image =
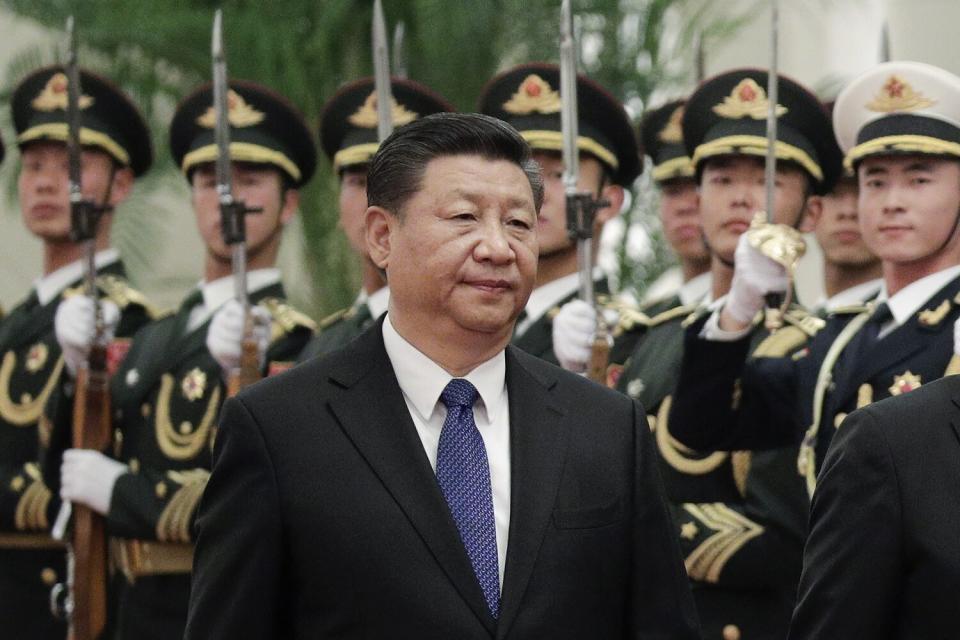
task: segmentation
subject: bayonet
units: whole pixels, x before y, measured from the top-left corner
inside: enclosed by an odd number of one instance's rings
[[[392,106],[393,102],[390,77],[389,52],[386,27],[381,0],[375,0],[372,27],[373,56],[375,85],[378,119],[378,140],[381,144],[393,131]]]
[[[408,77],[405,41],[405,24],[401,20],[395,27],[393,37],[393,75],[399,78],[404,79]]]

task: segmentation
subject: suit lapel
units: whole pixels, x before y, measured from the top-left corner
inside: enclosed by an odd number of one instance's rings
[[[958,439],[958,444],[960,444],[960,377],[957,377],[953,385],[954,389],[953,390],[952,399],[954,406],[951,415],[950,421],[954,431]]]
[[[407,408],[383,343],[381,319],[345,350],[351,352],[351,357],[340,359],[330,378],[335,388],[339,387],[341,392],[331,394],[329,404],[343,430],[403,511],[443,570],[492,637],[496,628],[496,623],[489,612],[480,587]]]
[[[533,373],[525,368],[515,348],[507,347],[506,374],[509,398],[511,459],[511,516],[505,572],[497,637],[505,637],[518,612],[552,513],[563,467],[566,423],[562,418],[566,412],[556,401],[551,391],[557,380]]]

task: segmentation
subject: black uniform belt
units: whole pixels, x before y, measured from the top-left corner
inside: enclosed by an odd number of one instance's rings
[[[137,577],[170,574],[187,574],[191,572],[193,557],[193,545],[188,543],[168,543],[144,540],[111,538],[111,547],[113,559],[116,566],[132,584]]]

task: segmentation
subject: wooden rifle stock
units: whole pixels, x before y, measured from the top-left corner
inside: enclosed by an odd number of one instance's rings
[[[104,517],[84,505],[74,504],[71,540],[72,556],[72,574],[69,579],[70,623],[69,636],[70,640],[95,640],[101,636],[106,625],[107,611],[108,548]],[[78,370],[73,416],[73,447],[107,452],[111,441],[109,378],[106,365],[106,348],[96,344],[91,350],[88,366]]]
[[[228,377],[227,392],[227,397],[233,397],[241,390],[261,379],[261,366],[258,341],[254,338],[253,325],[253,315],[248,311],[245,317],[244,335],[241,344],[241,353],[239,366],[231,371]]]
[[[592,343],[590,359],[587,370],[587,378],[605,386],[607,385],[607,371],[611,347],[609,339],[609,334],[602,313],[597,312],[597,329]]]

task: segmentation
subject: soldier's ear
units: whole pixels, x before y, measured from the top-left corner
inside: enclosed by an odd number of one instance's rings
[[[823,211],[823,197],[816,195],[810,195],[807,199],[805,208],[798,229],[801,233],[812,233],[821,219]]]
[[[622,186],[614,184],[608,184],[601,190],[601,197],[609,203],[609,205],[597,211],[597,219],[598,223],[603,224],[619,215],[622,209],[625,198],[625,191]]]
[[[110,204],[116,206],[123,202],[129,195],[134,182],[134,176],[132,170],[128,167],[118,167],[113,171],[112,183],[110,189]]]
[[[371,261],[382,270],[386,270],[391,252],[391,235],[394,230],[397,221],[395,215],[380,206],[372,206],[367,208],[365,216],[365,236],[367,248]]]
[[[299,209],[300,203],[300,194],[298,189],[283,189],[280,217],[280,222],[284,226],[291,222]]]

